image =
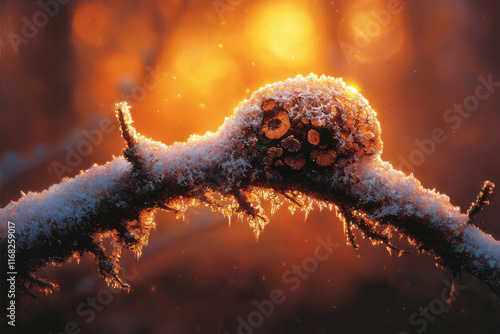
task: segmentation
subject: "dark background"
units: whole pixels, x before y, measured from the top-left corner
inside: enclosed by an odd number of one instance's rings
[[[499,55],[500,5],[497,1],[447,0],[400,1],[403,10],[390,16],[390,22],[377,21],[371,11],[387,10],[388,0],[315,1],[160,1],[69,1],[31,35],[25,26],[43,9],[34,1],[2,0],[0,4],[0,157],[1,207],[20,197],[20,191],[41,191],[65,176],[71,177],[95,163],[103,163],[120,154],[123,144],[116,124],[68,165],[68,156],[82,148],[86,131],[96,130],[103,119],[114,121],[113,104],[126,98],[131,105],[136,128],[145,135],[168,144],[186,140],[190,134],[216,130],[238,103],[264,84],[311,72],[340,77],[357,88],[371,103],[383,128],[384,159],[399,167],[418,147],[414,140],[429,139],[434,128],[444,128],[448,139],[434,148],[412,171],[424,186],[447,194],[464,212],[476,196],[485,178],[500,184],[500,112],[500,90],[495,92],[454,131],[443,119],[444,112],[474,93],[480,75],[500,82]],[[89,297],[110,295],[90,256],[56,267],[45,268],[42,274],[60,283],[60,291],[34,300],[26,296],[18,306],[17,333],[61,333],[69,321],[75,321],[82,333],[236,333],[237,317],[247,318],[256,309],[252,302],[268,299],[273,288],[283,289],[287,300],[253,332],[260,333],[415,333],[422,327],[409,325],[409,316],[438,298],[452,274],[436,267],[434,259],[426,254],[418,256],[404,238],[398,244],[413,253],[402,257],[390,256],[383,246],[374,246],[360,239],[362,258],[346,245],[341,224],[333,212],[315,210],[305,221],[302,213],[290,214],[285,208],[276,213],[257,243],[248,225],[233,218],[231,226],[222,216],[201,208],[189,209],[184,222],[167,213],[158,213],[157,226],[139,262],[128,252],[121,263],[134,291],[113,294],[113,300],[88,323],[76,310]],[[489,290],[467,274],[460,283],[467,286],[448,310],[429,323],[424,333],[500,333],[500,302]],[[281,275],[313,254],[318,236],[342,244],[293,292]],[[489,206],[478,216],[476,225],[500,239],[500,198],[494,195]],[[350,59],[342,50],[348,44],[358,49]],[[374,26],[374,21],[380,29],[374,32],[364,28]]]

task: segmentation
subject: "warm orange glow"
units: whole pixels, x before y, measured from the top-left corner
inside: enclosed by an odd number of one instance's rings
[[[149,52],[155,48],[158,41],[155,35],[154,24],[153,22],[142,15],[138,15],[127,20],[127,24],[119,29],[122,35],[120,49],[123,52],[127,52],[133,54],[141,54],[143,57],[145,52]]]
[[[104,5],[100,3],[89,3],[91,4],[86,4],[79,7],[76,12],[73,19],[72,26],[75,36],[89,46],[95,47],[103,45],[108,41],[112,22],[110,10]]]
[[[290,67],[298,66],[310,63],[316,55],[317,51],[316,28],[310,12],[303,4],[287,3],[279,3],[269,2],[264,5],[255,12],[252,17],[248,29],[249,37],[251,41],[253,53],[258,57],[258,61],[267,65],[275,65],[279,62],[283,62]]]
[[[144,71],[144,67],[138,58],[128,54],[114,54],[109,56],[103,57],[99,63],[100,65],[96,70],[96,75],[100,78],[94,82],[94,95],[104,98],[114,94],[118,90],[120,81],[126,81],[130,83],[133,83],[140,79],[142,71]]]
[[[403,17],[403,7],[399,6],[397,11],[387,8],[388,4],[386,1],[374,0],[359,0],[351,5],[346,11],[339,23],[338,31],[340,47],[345,56],[351,61],[355,61],[368,64],[373,64],[382,62],[392,57],[400,52],[404,42],[405,28]]]
[[[210,46],[202,45],[194,41],[186,43],[180,48],[175,57],[175,62],[174,60],[179,81],[175,84],[180,84],[191,90],[195,91],[197,95],[206,96],[212,95],[215,91],[215,85],[216,81],[227,83],[237,70],[236,62],[220,51],[219,46],[215,44]]]

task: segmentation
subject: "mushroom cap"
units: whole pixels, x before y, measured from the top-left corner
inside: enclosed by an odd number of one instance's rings
[[[281,146],[287,150],[291,152],[296,152],[300,150],[301,146],[301,144],[299,140],[295,139],[293,135],[291,135],[281,141]]]
[[[310,129],[308,132],[307,137],[308,142],[309,142],[313,145],[319,145],[320,141],[320,135],[318,131],[314,129]]]
[[[264,119],[262,127],[262,131],[267,138],[272,139],[278,139],[282,137],[287,133],[290,128],[289,116],[286,111],[278,109],[268,113],[264,117]],[[264,101],[262,105],[267,107],[269,101]],[[270,111],[269,109],[265,111]]]

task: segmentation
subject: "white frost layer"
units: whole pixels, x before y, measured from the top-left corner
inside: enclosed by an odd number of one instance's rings
[[[455,246],[456,250],[461,252],[465,252],[473,257],[472,265],[478,270],[491,270],[492,267],[500,271],[500,243],[490,235],[483,232],[474,226],[468,225],[463,231],[463,242]]]
[[[427,220],[432,223],[438,224],[447,223],[447,227],[456,230],[467,225],[467,217],[460,213],[460,208],[451,204],[449,197],[436,191],[423,188],[420,182],[412,175],[408,176],[392,167],[390,163],[382,161],[380,156],[368,157],[358,163],[345,167],[346,175],[345,182],[351,183],[353,179],[359,182],[352,184],[352,192],[360,199],[360,204],[373,203],[385,203],[382,207],[371,214],[372,219],[378,220],[389,215],[404,217],[416,216]]]
[[[426,221],[433,225],[433,229],[445,230],[449,232],[449,241],[453,246],[456,253],[466,253],[473,259],[472,266],[477,270],[496,268],[500,271],[500,243],[491,236],[468,224],[468,217],[460,212],[460,208],[451,204],[449,197],[434,190],[428,190],[422,187],[421,183],[411,175],[407,176],[403,172],[393,169],[390,163],[382,161],[379,157],[367,158],[356,164],[347,167],[346,172],[350,175],[343,180],[351,185],[352,193],[358,197],[361,205],[369,203],[386,203],[381,207],[367,216],[378,221],[388,216],[405,217],[418,217],[420,221]],[[456,243],[458,235],[462,241]]]
[[[48,189],[39,193],[30,192],[24,196],[17,202],[12,202],[0,211],[0,221],[2,225],[0,232],[0,239],[6,240],[7,234],[7,221],[15,223],[16,246],[20,248],[27,248],[38,238],[50,235],[52,231],[58,230],[63,234],[79,222],[80,218],[95,211],[98,205],[106,195],[113,193],[115,188],[120,186],[119,181],[123,175],[131,172],[131,166],[124,158],[119,157],[103,166],[95,166],[71,179],[66,178],[60,183],[52,186]]]

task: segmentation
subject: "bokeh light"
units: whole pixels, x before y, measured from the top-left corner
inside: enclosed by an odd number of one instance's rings
[[[394,8],[388,5],[390,2],[379,0],[356,0],[349,3],[339,23],[338,30],[339,45],[342,51],[349,59],[368,64],[378,64],[398,55],[404,45],[405,33],[406,29],[405,25],[403,7],[401,4]]]
[[[177,84],[182,85],[182,88],[190,94],[199,95],[203,97],[211,96],[219,93],[216,88],[222,85],[234,85],[234,81],[238,80],[238,68],[235,61],[225,55],[215,43],[210,45],[204,45],[193,39],[181,46],[175,56],[174,62],[178,78]]]
[[[111,12],[105,4],[98,2],[92,2],[81,5],[75,13],[72,24],[73,31],[77,39],[82,42],[91,47],[96,47],[105,45],[108,41],[110,36],[112,23]]]
[[[257,56],[257,61],[266,65],[271,66],[284,62],[291,67],[295,67],[306,64],[313,63],[318,51],[317,27],[313,18],[311,10],[304,2],[275,2],[273,1],[264,3],[253,12],[249,19],[247,31],[250,42],[250,52]]]

